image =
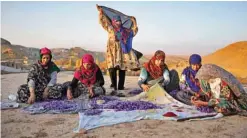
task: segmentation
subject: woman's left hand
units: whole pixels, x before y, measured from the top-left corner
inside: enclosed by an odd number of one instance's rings
[[[91,97],[95,96],[94,95],[92,87],[88,87],[89,92],[90,96]]]
[[[43,94],[43,99],[47,99],[47,98],[49,94],[49,89],[50,88],[46,87]]]

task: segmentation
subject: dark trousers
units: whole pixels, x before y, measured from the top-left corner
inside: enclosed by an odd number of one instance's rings
[[[123,89],[124,88],[125,78],[126,71],[124,70],[122,70],[114,68],[109,68],[109,73],[112,85],[111,86],[116,90],[118,89],[116,88],[120,89]],[[118,87],[117,86],[117,70],[119,70],[119,78]]]

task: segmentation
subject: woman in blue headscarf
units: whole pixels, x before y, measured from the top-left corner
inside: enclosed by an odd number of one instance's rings
[[[180,91],[176,93],[176,95],[175,97],[182,102],[189,105],[192,105],[191,101],[191,97],[197,95],[200,91],[201,90],[199,81],[195,78],[196,74],[201,67],[201,64],[202,60],[200,55],[196,54],[192,54],[189,59],[189,64],[191,65],[187,67],[183,70],[182,75],[180,81]]]

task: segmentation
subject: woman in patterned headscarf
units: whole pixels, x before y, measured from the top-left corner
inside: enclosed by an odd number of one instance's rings
[[[27,103],[31,104],[35,102],[36,101],[40,101],[48,98],[51,99],[56,99],[61,98],[62,94],[62,86],[57,84],[56,85],[57,79],[57,74],[60,70],[52,60],[52,54],[51,52],[47,47],[40,49],[40,59],[37,63],[33,64],[28,74],[27,82],[28,84],[21,85],[18,90],[17,95],[18,93],[17,100],[19,102]]]
[[[224,115],[238,114],[247,116],[247,95],[245,92],[240,94],[242,95],[238,97],[237,97],[229,86],[225,81],[220,78],[217,78],[213,79],[205,80],[203,79],[199,80],[201,90],[198,96],[192,96],[191,99],[191,103],[196,106],[199,107],[206,108],[204,107],[209,107],[213,108],[216,112],[221,113]]]
[[[136,21],[134,17],[130,17],[128,16],[132,21],[133,23],[131,28],[130,29],[123,27],[123,24],[120,16],[119,15],[115,15],[112,19],[109,19],[103,11],[102,6],[97,6],[98,9],[100,14],[99,15],[99,19],[100,23],[102,26],[108,33],[107,51],[106,55],[107,67],[108,68],[112,84],[111,85],[114,89],[115,90],[124,90],[125,74],[126,70],[130,70],[139,69],[140,65],[137,56],[132,48],[132,43],[133,37],[137,34],[138,30]],[[117,70],[119,70],[119,77],[118,88],[117,86]]]
[[[91,98],[105,94],[105,90],[103,87],[104,83],[104,79],[101,71],[97,64],[95,64],[93,56],[90,54],[84,54],[82,58],[82,64],[80,68],[81,69],[76,70],[74,74],[74,77],[67,90],[67,97],[69,100],[73,98],[75,98],[83,94],[83,96],[86,96],[86,98]]]
[[[138,85],[144,90],[142,91],[148,91],[150,87],[153,84],[149,84],[149,82],[156,80],[155,82],[161,82],[164,88],[166,86],[170,83],[170,79],[169,72],[167,65],[165,63],[165,54],[163,51],[159,50],[157,51],[156,51],[154,55],[149,61],[150,62],[145,63],[143,68],[141,70],[140,76],[138,81]]]

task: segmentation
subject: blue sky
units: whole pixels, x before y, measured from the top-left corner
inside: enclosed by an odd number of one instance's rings
[[[164,51],[168,54],[173,54],[186,55],[194,53],[198,53],[203,55],[208,54],[231,43],[238,41],[247,40],[247,2],[170,2],[166,1],[160,2],[133,2],[129,1],[123,2],[88,2],[84,1],[70,2],[6,2],[1,2],[1,37],[7,39],[13,44],[18,44],[30,47],[35,47],[39,48],[46,46],[51,48],[58,47],[66,47],[79,46],[89,50],[102,51],[106,52],[106,45],[108,36],[106,31],[100,25],[98,19],[98,12],[96,8],[96,4],[107,6],[120,11],[128,15],[135,16],[137,20],[139,31],[133,42],[133,47],[145,54],[149,54],[154,52],[159,49]]]

